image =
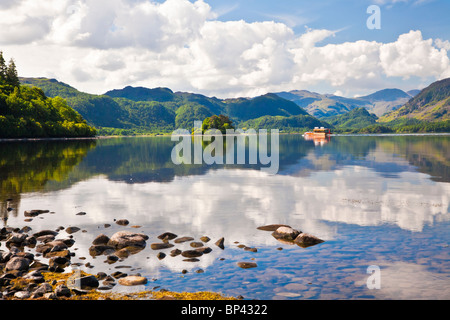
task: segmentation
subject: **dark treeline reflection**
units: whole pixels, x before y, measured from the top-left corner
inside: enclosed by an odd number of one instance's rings
[[[11,211],[12,214],[17,214],[16,209],[20,201],[20,195],[23,193],[40,191],[45,189],[50,181],[64,183],[76,165],[80,163],[90,149],[95,148],[96,140],[72,140],[13,142],[4,142],[0,143],[0,209],[3,217],[5,212]]]
[[[177,142],[171,141],[170,137],[125,137],[94,140],[43,141],[0,143],[0,199],[2,213],[6,210],[6,199],[14,199],[9,205],[14,207],[20,199],[20,193],[55,190],[69,187],[74,183],[100,175],[106,176],[109,180],[130,183],[161,182],[171,182],[176,176],[199,175],[205,174],[208,170],[225,169],[260,170],[263,165],[257,164],[253,165],[219,164],[210,165],[202,164],[185,164],[177,165],[172,162],[171,153]],[[370,168],[386,177],[394,176],[401,172],[415,170],[428,174],[437,182],[450,182],[450,136],[333,136],[329,142],[321,146],[315,146],[313,141],[307,141],[300,135],[279,135],[279,175],[307,175],[318,170],[334,170],[344,166],[358,165]]]

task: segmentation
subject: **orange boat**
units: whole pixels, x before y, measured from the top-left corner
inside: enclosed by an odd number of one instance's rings
[[[305,132],[304,137],[307,138],[327,138],[330,134],[331,136],[331,130],[327,128],[321,127],[315,127],[312,132]]]

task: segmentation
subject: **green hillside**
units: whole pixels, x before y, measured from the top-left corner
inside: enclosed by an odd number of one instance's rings
[[[331,117],[324,118],[322,119],[337,128],[363,128],[375,124],[378,118],[375,114],[370,114],[365,108],[361,107],[360,108],[356,108],[352,110],[347,113]]]
[[[263,129],[278,129],[283,132],[302,132],[307,131],[315,127],[331,127],[328,123],[317,119],[309,115],[296,115],[287,117],[283,116],[265,116],[243,122],[239,124],[239,128],[246,130],[251,128],[256,130]]]
[[[0,138],[54,137],[86,137],[95,136],[96,130],[87,124],[80,114],[70,107],[65,100],[59,97],[51,98],[47,97],[43,91],[36,87],[21,86],[13,60],[7,66],[0,51]]]
[[[106,92],[104,95],[87,94],[54,79],[38,78],[20,78],[23,84],[29,86],[39,86],[48,96],[60,96],[66,99],[68,103],[84,117],[88,123],[96,127],[100,134],[130,134],[169,133],[177,128],[192,129],[195,120],[203,121],[207,117],[222,114],[227,116],[237,125],[242,122],[264,116],[276,116],[287,117],[308,115],[304,110],[294,103],[273,94],[268,94],[253,98],[219,99],[198,94],[182,92],[174,92],[167,88],[159,88],[151,89],[140,87],[127,87]],[[301,127],[303,128],[314,121],[310,120],[303,123]]]
[[[419,93],[399,109],[380,118],[380,122],[387,122],[399,119],[416,119],[428,121],[437,121],[450,120],[450,77],[433,83]]]

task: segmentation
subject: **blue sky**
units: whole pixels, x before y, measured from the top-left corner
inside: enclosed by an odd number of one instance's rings
[[[224,21],[242,19],[249,22],[272,20],[285,23],[291,26],[295,32],[300,33],[304,32],[305,26],[315,29],[343,30],[336,35],[335,42],[354,41],[363,39],[387,42],[395,41],[398,35],[408,32],[413,29],[420,29],[425,37],[435,37],[450,40],[450,1],[426,0],[385,1],[363,0],[323,0],[319,1],[301,0],[252,0],[238,1],[211,0],[207,2],[218,12],[225,12],[218,19]],[[366,12],[368,6],[373,4],[378,5],[381,11],[382,26],[380,30],[369,30],[366,26],[366,21],[369,16]]]
[[[14,57],[21,75],[33,77],[53,77],[86,92],[101,93],[126,86],[168,87],[175,91],[187,91],[225,98],[243,96],[254,96],[266,93],[301,89],[347,96],[365,95],[386,88],[399,88],[405,90],[422,88],[439,79],[450,77],[450,24],[448,17],[450,10],[450,0],[327,0],[315,1],[293,0],[63,0],[3,0],[0,4],[0,48],[7,58]],[[366,22],[370,15],[366,10],[371,4],[380,7],[381,29],[367,29]]]

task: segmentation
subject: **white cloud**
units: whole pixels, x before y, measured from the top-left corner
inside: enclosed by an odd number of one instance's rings
[[[449,58],[445,49],[437,49],[432,45],[433,39],[424,40],[420,31],[410,31],[409,33],[400,35],[396,42],[381,45],[380,50],[380,59],[382,68],[387,76],[397,76],[407,78],[414,76],[424,77],[433,76],[437,77],[449,68]]]
[[[130,0],[56,0],[42,2],[23,0],[0,7],[0,44],[4,53],[15,58],[20,73],[25,76],[53,76],[84,91],[98,93],[128,85],[157,86],[166,86],[176,90],[193,91],[221,97],[240,96],[250,96],[267,92],[307,88],[313,85],[326,85],[336,91],[348,92],[348,88],[368,90],[384,84],[387,78],[433,77],[437,79],[450,75],[449,50],[448,40],[434,39],[423,39],[420,30],[400,35],[396,41],[389,43],[362,40],[335,44],[321,45],[322,41],[334,36],[338,31],[322,29],[308,29],[299,36],[286,24],[269,21],[249,23],[245,21],[219,21],[210,6],[202,0],[191,2],[187,0],[168,0],[162,3]]]

